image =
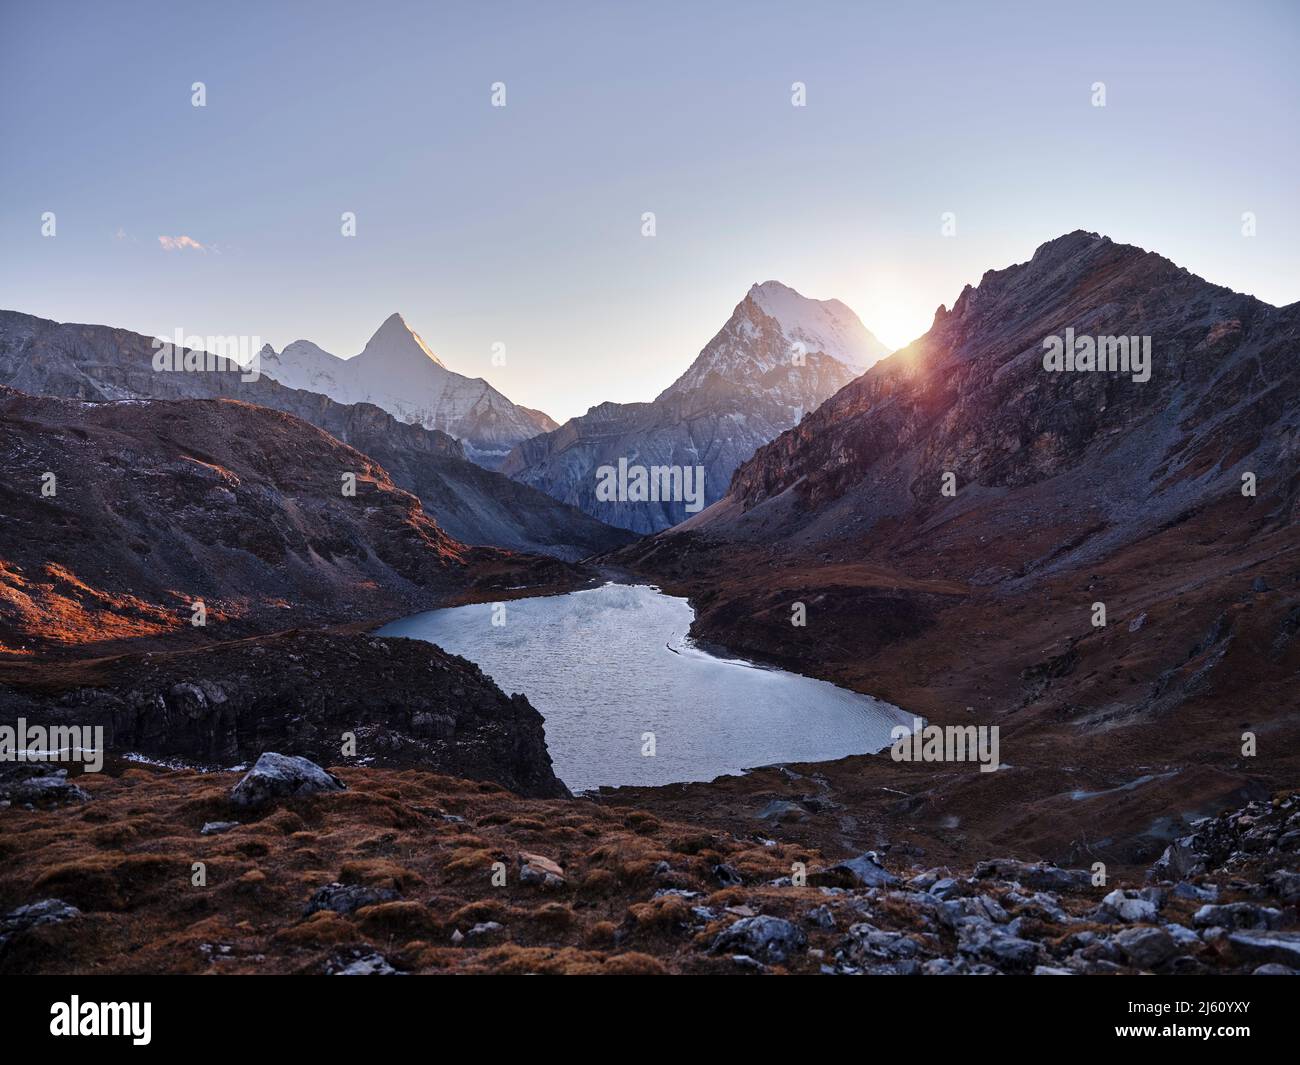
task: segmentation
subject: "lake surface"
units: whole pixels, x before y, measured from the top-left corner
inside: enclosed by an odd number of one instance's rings
[[[546,737],[557,775],[575,792],[603,785],[648,785],[705,780],[779,762],[828,760],[887,748],[892,727],[912,724],[912,716],[892,705],[818,680],[706,653],[686,638],[694,613],[685,599],[668,596],[649,586],[610,583],[600,588],[566,594],[424,612],[387,625],[378,634],[423,639],[476,663],[507,693],[523,692],[544,717]],[[646,733],[654,733],[654,755],[645,755]]]

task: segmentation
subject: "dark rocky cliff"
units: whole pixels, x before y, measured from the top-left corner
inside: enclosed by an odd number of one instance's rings
[[[114,755],[133,753],[221,768],[252,761],[267,750],[307,757],[321,764],[414,767],[476,780],[490,780],[526,797],[560,797],[568,791],[553,773],[540,715],[522,695],[506,695],[477,666],[420,640],[321,632],[290,632],[178,652],[128,655],[51,670],[27,672],[21,685],[0,686],[0,721],[104,727],[105,748]],[[344,753],[344,736],[355,736],[355,753]],[[16,679],[15,670],[4,670],[0,678]]]

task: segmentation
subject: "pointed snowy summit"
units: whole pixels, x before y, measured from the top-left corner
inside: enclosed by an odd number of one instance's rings
[[[769,281],[751,286],[722,327],[677,379],[650,403],[600,404],[555,431],[520,444],[506,458],[502,471],[614,525],[645,533],[657,532],[689,517],[683,503],[662,501],[654,506],[597,498],[598,470],[632,454],[643,465],[689,465],[703,468],[705,505],[723,496],[734,470],[760,447],[787,430],[888,353],[888,348],[870,333],[852,311],[839,300],[811,300],[781,282]],[[801,346],[804,359],[792,358]]]
[[[889,348],[875,337],[848,306],[838,299],[820,300],[809,298],[781,282],[771,280],[752,285],[746,297],[765,314],[779,322],[785,335],[792,340],[804,343],[809,351],[821,351],[861,373],[889,353]]]
[[[421,355],[440,367],[446,367],[424,341],[407,323],[400,313],[394,312],[381,325],[367,343],[359,357],[386,366],[398,365]]]
[[[888,354],[890,350],[865,327],[855,313],[839,300],[814,300],[775,280],[752,285],[723,327],[684,372],[659,398],[726,386],[747,393],[782,393],[796,421],[843,385]],[[830,366],[811,369],[792,378],[785,374],[772,378],[772,372],[789,368],[795,344],[800,346],[807,357],[822,355]]]
[[[449,370],[399,313],[393,313],[382,323],[358,355],[344,360],[306,340],[292,342],[279,354],[263,355],[263,371],[282,384],[323,394],[343,404],[371,403],[406,421],[446,432],[462,441],[469,459],[495,469],[514,445],[553,428],[555,423],[544,414],[514,404],[482,378],[471,379]]]

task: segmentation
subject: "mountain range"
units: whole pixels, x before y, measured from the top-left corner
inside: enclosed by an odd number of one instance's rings
[[[1293,356],[1297,309],[1277,308],[1205,281],[1156,254],[1080,231],[1040,246],[1029,262],[985,274],[978,286],[966,286],[950,310],[940,308],[928,333],[837,393],[809,417],[740,464],[722,502],[686,526],[764,541],[878,541],[887,520],[892,552],[910,546],[934,554],[969,528],[1014,536],[1024,563],[1011,575],[989,565],[962,575],[985,584],[1080,565],[1238,492],[1241,473],[1250,472],[1267,488],[1289,483],[1297,445],[1294,398],[1300,370]],[[1146,338],[1153,352],[1146,382],[1129,372],[1055,372],[1044,369],[1045,339],[1078,336]],[[1266,516],[1260,502],[1246,502],[1256,520],[1293,520],[1295,515],[1281,502]],[[1082,534],[1065,545],[1051,539],[1067,524]],[[952,472],[953,493],[942,492],[944,473]]]
[[[734,470],[760,446],[792,426],[888,352],[847,306],[837,300],[813,300],[776,281],[754,284],[727,321],[685,372],[650,403],[602,403],[554,430],[519,443],[500,468],[510,476],[577,507],[607,523],[641,533],[657,532],[680,522],[690,514],[684,499],[648,502],[598,497],[598,469],[625,461],[630,465],[702,467],[706,504],[720,499]]]
[[[965,288],[917,341],[882,359],[855,318],[769,283],[754,288],[688,372],[652,404],[608,405],[609,441],[581,419],[515,447],[568,454],[576,478],[609,459],[736,462],[700,514],[655,513],[664,530],[639,538],[467,460],[460,440],[379,409],[225,371],[155,372],[148,337],[0,311],[0,721],[103,726],[112,767],[73,779],[39,766],[0,764],[7,833],[0,841],[0,971],[207,971],[253,972],[508,972],[1171,973],[1295,971],[1300,754],[1300,303],[1279,308],[1211,283],[1151,252],[1077,230]],[[1000,730],[996,773],[959,760],[901,762],[882,754],[762,767],[708,782],[608,789],[574,803],[552,768],[540,712],[466,661],[418,641],[370,635],[381,620],[417,609],[575,590],[614,570],[691,600],[695,640],[883,698],[937,725]],[[235,797],[262,764],[293,767],[290,755],[321,760],[282,781],[286,795],[254,810]],[[1117,350],[1150,352],[1141,372],[1054,365],[1052,350]],[[186,883],[196,855],[214,871],[218,902],[197,907]],[[770,438],[743,455],[745,412],[762,411]],[[485,878],[503,862],[511,874],[500,898],[484,899]],[[511,545],[471,546],[451,528],[468,528]],[[360,737],[365,756],[340,755],[340,736]],[[219,767],[257,758],[247,778]]]
[[[557,426],[547,414],[514,404],[482,378],[468,378],[449,370],[399,313],[393,313],[381,325],[357,356],[341,359],[307,340],[294,341],[277,354],[268,344],[261,350],[261,371],[287,387],[323,394],[343,404],[372,403],[405,422],[445,432],[463,443],[468,458],[490,469],[496,469],[513,446]]]
[[[938,724],[999,726],[1007,769],[982,780],[951,765],[911,769],[884,758],[852,758],[824,769],[816,802],[836,801],[882,828],[904,821],[915,846],[940,854],[958,853],[976,839],[985,847],[1017,846],[1059,861],[1148,862],[1193,819],[1282,786],[1300,771],[1295,714],[1300,642],[1300,303],[1279,308],[1208,282],[1155,253],[1079,230],[1043,244],[1027,262],[988,272],[936,315],[928,333],[874,366],[738,467],[723,498],[675,528],[623,550],[619,561],[697,606],[694,634],[734,651],[878,695]],[[1065,336],[1150,342],[1150,373],[1048,370],[1044,359]],[[673,816],[718,816],[717,791],[687,789],[669,804]],[[800,792],[764,771],[737,789],[749,796]]]
[[[32,396],[0,386],[0,486],[5,532],[0,560],[0,654],[102,651],[165,638],[178,642],[228,640],[281,628],[284,622],[338,624],[403,613],[534,583],[571,585],[575,573],[558,560],[459,543],[426,514],[418,498],[397,486],[375,460],[293,416],[253,404],[224,399],[83,401]],[[193,623],[195,602],[203,603],[203,624]]]
[[[293,414],[381,462],[398,486],[416,494],[426,510],[449,535],[465,543],[537,552],[573,560],[627,543],[633,538],[626,532],[603,525],[582,512],[468,460],[462,442],[439,430],[408,423],[367,402],[341,403],[317,392],[286,386],[264,375],[253,381],[232,370],[155,371],[155,341],[136,332],[99,325],[62,324],[13,311],[0,311],[0,384],[31,394],[89,400],[229,398]]]

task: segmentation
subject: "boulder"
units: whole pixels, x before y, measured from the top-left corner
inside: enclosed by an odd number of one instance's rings
[[[304,918],[325,909],[345,916],[365,906],[373,905],[398,898],[398,893],[390,889],[381,889],[358,885],[346,885],[336,882],[324,886],[316,891],[304,910]]]
[[[35,928],[63,923],[82,917],[81,911],[60,899],[48,898],[18,908],[0,918],[0,952],[2,952],[11,940]]]
[[[1130,966],[1141,969],[1153,969],[1179,954],[1179,948],[1170,934],[1161,927],[1144,926],[1124,929],[1115,936],[1114,942]]]
[[[974,869],[974,876],[979,879],[997,879],[1017,882],[1036,891],[1075,892],[1088,890],[1091,886],[1091,877],[1086,871],[1063,869],[1047,862],[1029,863],[1007,858],[1001,858],[979,862]]]
[[[68,781],[66,768],[48,771],[42,767],[39,771],[30,771],[26,773],[17,773],[0,783],[0,797],[15,804],[52,805],[63,803],[90,801],[91,796],[86,790]]]
[[[867,852],[857,857],[846,860],[822,870],[814,870],[810,877],[810,882],[817,884],[828,884],[832,886],[876,888],[874,887],[891,887],[899,883],[898,878],[886,870],[879,862],[876,852]]]
[[[1237,902],[1223,905],[1208,904],[1199,908],[1193,916],[1193,924],[1198,928],[1221,927],[1227,929],[1245,929],[1268,930],[1279,928],[1284,914],[1279,910],[1244,902]]]
[[[710,949],[713,953],[734,951],[775,964],[784,963],[794,952],[807,948],[807,937],[803,931],[787,920],[767,915],[760,915],[740,919],[716,936]]]
[[[397,975],[397,970],[392,967],[383,956],[377,953],[370,953],[357,958],[333,970],[332,975]]]
[[[563,870],[556,862],[544,856],[528,852],[519,852],[518,859],[520,870],[520,879],[522,883],[533,884],[549,889],[562,887],[566,882]]]
[[[232,802],[242,807],[255,807],[277,798],[299,798],[326,792],[345,790],[345,785],[337,778],[306,758],[265,751],[258,759],[254,766],[232,789],[230,796]]]
[[[1226,940],[1229,947],[1236,956],[1247,962],[1280,964],[1293,968],[1300,968],[1300,931],[1242,930],[1227,933]]]
[[[1098,911],[1099,915],[1127,922],[1155,922],[1158,918],[1158,910],[1155,903],[1117,888],[1104,897]]]

